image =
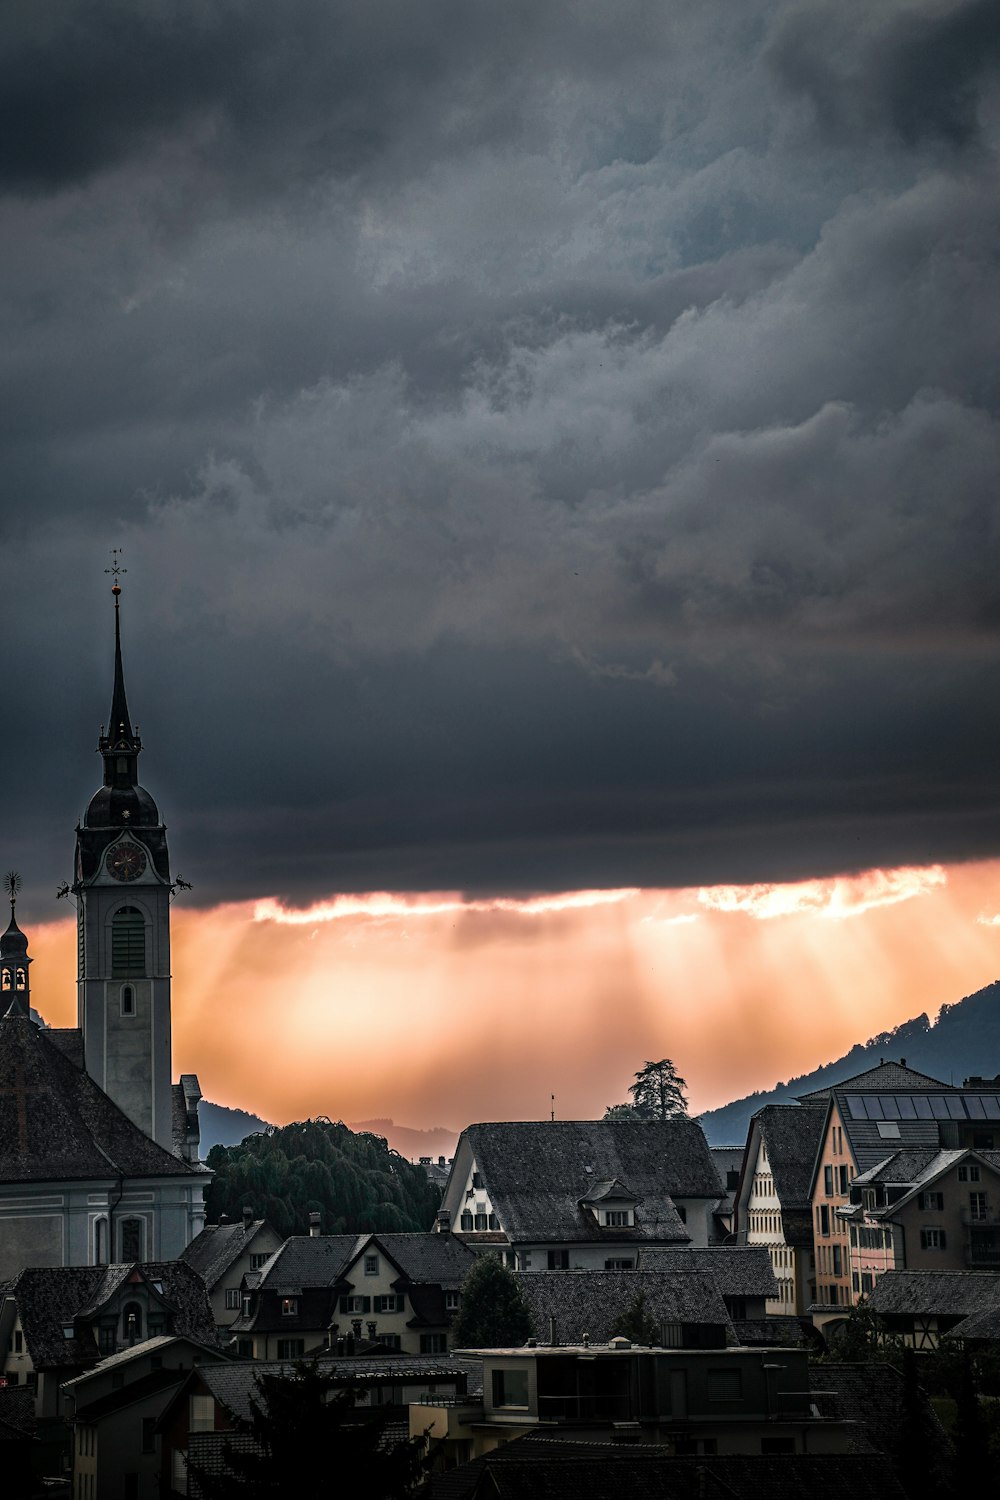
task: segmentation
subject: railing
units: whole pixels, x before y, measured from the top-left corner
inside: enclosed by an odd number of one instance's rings
[[[989,1266],[1000,1266],[1000,1243],[989,1247],[983,1247],[967,1244],[965,1248],[965,1254],[966,1264],[972,1266],[980,1265]]]
[[[961,1217],[962,1224],[967,1226],[990,1227],[995,1228],[1000,1227],[1000,1210],[989,1207],[980,1213],[968,1208],[962,1210]]]
[[[557,1396],[538,1396],[538,1419],[550,1421],[619,1421],[631,1420],[634,1416],[631,1400],[626,1393],[619,1396],[607,1395],[579,1396],[575,1395]]]

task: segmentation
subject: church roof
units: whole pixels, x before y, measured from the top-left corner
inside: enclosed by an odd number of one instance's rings
[[[145,1135],[47,1033],[26,1017],[8,1016],[0,1019],[0,1183],[94,1179],[185,1176],[205,1169],[178,1159]]]

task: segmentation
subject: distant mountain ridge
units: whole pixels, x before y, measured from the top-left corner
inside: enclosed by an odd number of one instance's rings
[[[348,1129],[356,1133],[371,1133],[385,1138],[391,1148],[410,1161],[423,1156],[453,1156],[458,1133],[446,1127],[419,1129],[398,1125],[390,1118],[381,1118],[358,1122],[347,1122]],[[272,1125],[251,1113],[202,1100],[199,1106],[202,1158],[215,1145],[238,1146],[248,1136],[274,1129]]]
[[[745,1140],[751,1116],[766,1104],[795,1102],[798,1096],[835,1083],[874,1066],[883,1058],[897,1061],[905,1057],[907,1066],[941,1080],[961,1084],[968,1076],[992,1077],[1000,1072],[1000,980],[955,1003],[942,1005],[937,1019],[933,1024],[925,1013],[858,1044],[840,1058],[764,1092],[756,1092],[699,1116],[710,1145],[739,1145]]]

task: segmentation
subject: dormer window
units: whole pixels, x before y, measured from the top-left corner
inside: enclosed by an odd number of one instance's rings
[[[293,1317],[298,1315],[298,1298],[293,1296],[288,1296],[280,1299],[280,1311],[282,1316]]]
[[[608,1209],[604,1211],[604,1222],[607,1227],[629,1227],[632,1223],[632,1218],[630,1210],[626,1209]]]

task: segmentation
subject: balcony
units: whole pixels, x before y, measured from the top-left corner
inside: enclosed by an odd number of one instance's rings
[[[963,1209],[961,1213],[961,1220],[964,1226],[976,1228],[985,1228],[1000,1229],[1000,1210],[992,1206],[988,1206],[981,1213],[970,1209]]]

